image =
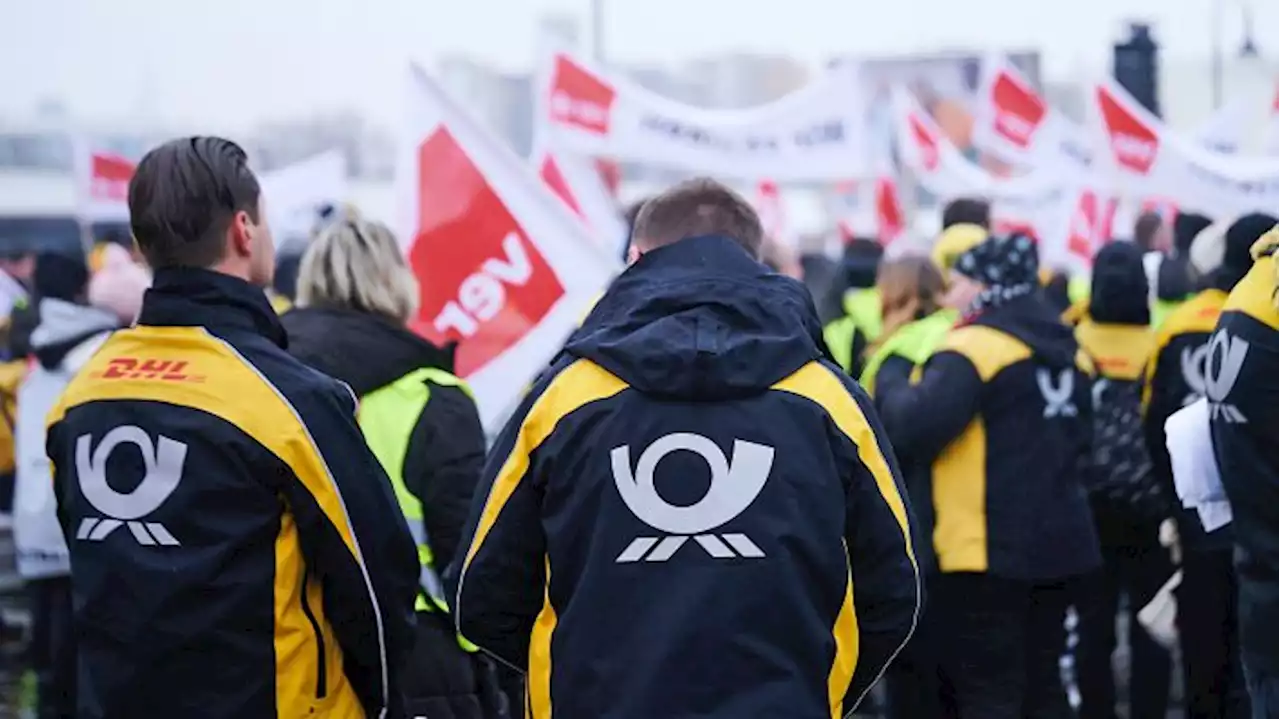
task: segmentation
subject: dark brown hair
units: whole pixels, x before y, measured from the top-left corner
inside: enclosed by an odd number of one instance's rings
[[[237,212],[245,211],[257,222],[260,188],[257,180],[248,167],[246,152],[234,142],[216,137],[187,137],[170,141],[149,151],[140,162],[129,185],[128,198],[131,227],[137,246],[152,268],[179,267],[205,268],[217,264],[225,253],[225,234]]]
[[[747,201],[725,185],[708,178],[698,178],[680,183],[645,202],[636,219],[633,229],[633,238],[640,248],[646,250],[671,244],[686,238],[711,235],[717,235],[735,240],[754,258],[759,258],[763,239],[763,233],[759,217]]]

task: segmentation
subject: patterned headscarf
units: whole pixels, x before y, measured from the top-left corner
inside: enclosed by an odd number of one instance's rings
[[[1038,285],[1038,255],[1035,243],[1025,233],[998,237],[994,236],[971,248],[958,257],[954,266],[955,271],[986,286],[963,313],[967,317],[971,317],[981,312],[1001,306],[1012,300],[1036,292]]]

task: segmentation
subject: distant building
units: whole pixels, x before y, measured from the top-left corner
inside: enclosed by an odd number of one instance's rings
[[[504,140],[521,155],[528,154],[531,145],[533,112],[531,82],[528,74],[506,74],[462,56],[447,56],[438,64],[438,78],[446,90],[479,122]]]
[[[771,102],[804,86],[809,79],[807,70],[793,59],[781,56],[769,56],[739,53],[722,55],[698,59],[685,65],[680,73],[699,90],[699,105],[718,108],[746,108]]]

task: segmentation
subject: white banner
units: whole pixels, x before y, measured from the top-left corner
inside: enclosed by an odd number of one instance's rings
[[[662,97],[617,74],[606,73],[561,50],[544,56],[536,87],[535,107],[546,107],[547,116],[535,119],[535,124],[546,123],[548,142],[554,147],[585,156],[601,156],[751,181],[768,178],[776,182],[838,180],[864,174],[865,114],[855,67],[847,65],[834,69],[805,88],[769,104],[745,110],[709,110],[685,105]]]
[[[918,102],[902,88],[895,88],[893,100],[900,158],[921,186],[944,201],[964,196],[986,198],[992,205],[993,232],[1026,231],[1038,240],[1041,264],[1081,272],[1089,267],[1096,244],[1102,240],[1102,220],[1106,215],[1104,194],[1092,186],[1084,171],[1035,169],[1026,175],[1017,177],[998,177],[967,159],[945,136]]]
[[[1180,137],[1145,109],[1113,80],[1095,85],[1090,97],[1093,126],[1103,150],[1097,156],[1099,169],[1108,173],[1116,186],[1128,197],[1163,198],[1181,207],[1218,218],[1258,211],[1276,214],[1280,205],[1280,167],[1274,157],[1246,158],[1220,154],[1204,148],[1199,142]]]
[[[409,73],[408,114],[397,169],[397,189],[405,223],[400,235],[421,286],[421,305],[414,328],[436,344],[458,343],[456,372],[473,387],[485,429],[492,433],[577,325],[583,313],[619,268],[619,260],[604,253],[587,233],[582,222],[545,188],[525,162],[471,119],[431,78],[414,66]]]
[[[1022,167],[1044,164],[1086,165],[1097,149],[1086,130],[1049,105],[1026,76],[1004,57],[992,55],[984,60],[975,102],[973,130],[975,145],[1009,163]],[[1259,115],[1259,102],[1255,96],[1240,97],[1218,110],[1195,136],[1195,141],[1205,148],[1221,154],[1233,152],[1246,134],[1250,120]],[[1269,121],[1274,122],[1274,110]]]
[[[348,196],[347,174],[345,158],[341,150],[333,149],[272,172],[261,174],[259,180],[273,234],[279,242],[294,237],[309,237],[317,220],[319,210],[323,205],[340,203]]]

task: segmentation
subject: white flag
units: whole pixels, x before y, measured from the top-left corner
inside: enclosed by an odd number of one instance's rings
[[[397,186],[403,209],[402,241],[421,288],[421,306],[414,327],[439,345],[457,342],[456,372],[473,387],[484,426],[491,432],[554,355],[616,271],[620,262],[599,249],[578,219],[539,180],[521,158],[479,126],[425,73],[413,66],[409,74],[408,120],[397,170]]]

